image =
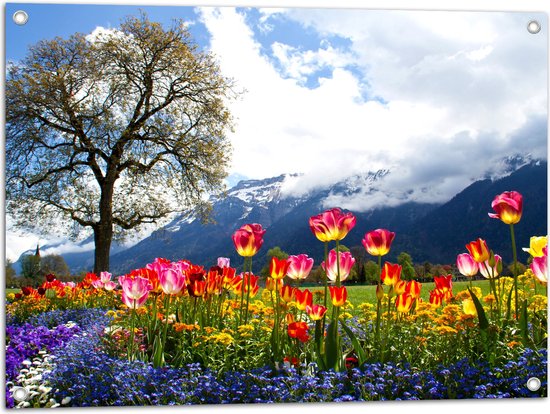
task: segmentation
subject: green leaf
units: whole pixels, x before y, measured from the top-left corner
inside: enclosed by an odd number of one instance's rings
[[[154,367],[159,367],[163,365],[164,356],[162,343],[158,336],[156,336],[153,345],[153,363]]]
[[[328,326],[327,330],[326,343],[325,353],[326,361],[326,367],[330,369],[331,367],[338,371],[338,363],[339,357],[341,360],[340,351],[338,348],[338,339],[337,322],[331,322]]]
[[[527,302],[525,299],[522,303],[519,318],[519,326],[522,339],[523,346],[527,346],[529,341],[528,325],[528,321]]]
[[[478,325],[481,330],[486,331],[487,331],[488,327],[489,327],[489,323],[482,305],[478,298],[477,297],[472,291],[469,287],[468,290],[475,305],[478,316]]]
[[[340,320],[342,327],[350,339],[356,354],[359,361],[359,365],[361,365],[367,360],[366,355],[364,350],[360,344],[357,338],[350,328],[346,326],[343,320]]]

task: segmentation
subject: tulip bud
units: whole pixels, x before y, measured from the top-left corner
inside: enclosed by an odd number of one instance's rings
[[[494,267],[495,267],[496,262],[495,258],[494,253],[491,249],[490,251],[490,255],[488,261],[489,266],[493,268]]]
[[[381,301],[383,299],[384,295],[384,291],[383,287],[380,283],[377,285],[376,292],[376,296],[379,301]]]

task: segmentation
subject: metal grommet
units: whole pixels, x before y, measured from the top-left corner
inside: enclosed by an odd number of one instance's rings
[[[540,32],[541,28],[541,26],[539,22],[535,20],[531,20],[527,25],[527,30],[532,34],[536,34]]]
[[[14,400],[19,401],[19,402],[26,401],[29,395],[29,391],[24,387],[16,386],[11,389],[11,393]]]
[[[13,18],[14,23],[18,25],[25,25],[27,22],[29,17],[27,13],[26,12],[22,10],[19,10],[14,13],[12,18]]]
[[[534,392],[539,390],[541,386],[541,382],[539,378],[535,377],[532,377],[528,379],[526,385],[529,390]]]

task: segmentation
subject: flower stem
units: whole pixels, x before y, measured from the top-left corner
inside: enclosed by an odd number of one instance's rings
[[[516,318],[517,319],[519,313],[518,310],[518,297],[517,274],[517,252],[516,248],[514,228],[513,224],[510,224],[511,239],[512,245],[513,259],[514,265],[513,269],[514,285],[515,308],[515,312]]]

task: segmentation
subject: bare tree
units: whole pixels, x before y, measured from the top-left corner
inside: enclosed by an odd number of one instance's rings
[[[212,55],[200,50],[180,20],[167,30],[143,15],[125,19],[118,29],[101,31],[86,36],[78,33],[66,39],[44,40],[31,47],[22,63],[9,63],[6,84],[6,208],[21,228],[57,229],[64,223],[67,234],[75,235],[83,229],[93,230],[95,244],[95,272],[108,270],[110,246],[113,238],[146,223],[154,223],[174,212],[201,205],[204,194],[221,191],[230,155],[230,147],[226,134],[233,124],[227,104],[236,97],[232,80],[223,77]]]

